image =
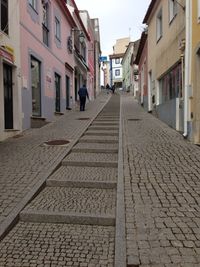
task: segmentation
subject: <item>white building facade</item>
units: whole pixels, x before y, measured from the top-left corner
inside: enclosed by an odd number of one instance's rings
[[[19,1],[15,0],[12,0],[12,4],[7,0],[0,0],[0,14],[1,18],[0,23],[0,141],[1,141],[20,133],[22,130],[22,122],[21,99],[21,81],[20,58],[20,34],[19,11]]]

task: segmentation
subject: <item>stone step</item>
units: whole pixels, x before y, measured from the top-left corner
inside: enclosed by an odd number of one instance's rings
[[[78,143],[73,147],[72,151],[74,152],[97,153],[117,153],[118,151],[118,144],[113,144],[95,143]]]
[[[111,131],[115,130],[118,131],[119,129],[119,127],[117,126],[108,126],[110,125],[106,126],[102,126],[94,125],[96,126],[91,125],[88,129],[95,130],[102,130]]]
[[[55,186],[60,187],[58,186],[69,187],[76,187],[97,188],[103,188],[107,189],[112,188],[116,188],[117,182],[117,168],[99,167],[89,167],[69,166],[62,166],[46,180],[46,185],[49,186]]]
[[[111,125],[109,126],[119,125],[119,122],[104,122],[98,121],[94,121],[93,120],[92,125],[102,125],[100,126],[106,125],[104,126]]]
[[[111,226],[81,225],[45,223],[39,223],[19,222],[0,243],[0,266],[17,266],[21,267],[30,266],[105,266],[114,266],[115,227]]]
[[[98,131],[90,129],[88,130],[83,134],[86,135],[101,136],[117,136],[119,135],[118,131],[110,131],[96,130]]]
[[[117,167],[118,165],[118,154],[114,153],[78,153],[80,152],[75,153],[71,152],[64,160],[63,158],[62,165],[65,166],[82,166],[101,167]]]
[[[75,224],[105,225],[115,225],[115,217],[116,195],[116,190],[114,189],[79,188],[53,187],[46,187],[37,197],[30,202],[20,214],[21,221],[36,222],[66,223]]]
[[[80,143],[103,143],[108,144],[106,143],[114,144],[118,143],[118,136],[82,136],[79,140]]]
[[[105,121],[106,122],[119,122],[119,118],[109,118],[103,117],[105,118],[100,117],[96,117],[98,118],[95,118],[95,123],[96,121],[100,122],[98,121],[103,122]]]

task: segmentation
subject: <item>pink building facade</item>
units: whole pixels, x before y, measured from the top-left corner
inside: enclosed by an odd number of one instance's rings
[[[71,37],[73,28],[77,26],[63,0],[26,0],[20,2],[20,25],[21,47],[21,61],[22,83],[22,103],[23,125],[23,129],[27,129],[36,125],[45,123],[53,120],[55,116],[63,113],[66,109],[70,108],[70,102],[74,97],[74,65],[73,46]]]

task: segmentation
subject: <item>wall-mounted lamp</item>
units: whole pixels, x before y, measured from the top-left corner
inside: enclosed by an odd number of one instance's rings
[[[80,43],[83,43],[85,39],[85,35],[84,35],[83,31],[75,28],[72,28],[72,32],[79,32],[78,38],[79,38]]]

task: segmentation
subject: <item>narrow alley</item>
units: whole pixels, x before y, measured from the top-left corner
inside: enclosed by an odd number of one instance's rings
[[[130,95],[125,93],[112,95],[102,92],[95,101],[87,104],[86,111],[81,113],[77,110],[68,111],[55,121],[41,128],[29,130],[23,134],[0,143],[0,180],[1,188],[0,201],[1,205],[0,224],[0,266],[19,267],[60,266],[102,266],[179,267],[195,267],[200,266],[200,212],[199,204],[200,184],[199,176],[200,154],[200,148],[188,142],[178,133],[150,114],[146,113]],[[68,141],[65,145],[46,145],[49,140]]]

